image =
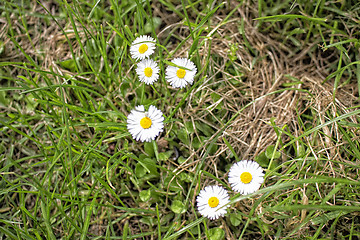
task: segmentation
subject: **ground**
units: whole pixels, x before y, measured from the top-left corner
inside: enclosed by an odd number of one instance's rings
[[[0,239],[356,239],[360,237],[359,128],[360,45],[359,41],[360,5],[357,1],[197,1],[177,0],[131,1],[7,1],[0,3],[0,142]],[[165,114],[164,131],[151,143],[136,142],[127,130],[126,119],[131,110],[139,105],[155,105]],[[130,44],[137,36],[146,34],[156,39],[157,47],[154,57],[161,70],[160,79],[153,85],[142,84],[136,76],[136,62],[129,55]],[[263,167],[265,174],[264,184],[252,195],[240,195],[231,190],[227,177],[232,164],[243,159],[255,160]],[[196,197],[201,189],[214,183],[228,189],[231,200],[225,216],[213,221],[202,217],[197,210]],[[194,62],[198,70],[194,84],[183,89],[172,88],[165,80],[164,69],[174,57],[186,57]]]

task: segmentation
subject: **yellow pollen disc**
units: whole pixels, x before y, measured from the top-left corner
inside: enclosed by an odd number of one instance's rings
[[[151,119],[147,117],[145,117],[140,120],[140,124],[142,128],[147,129],[151,127],[152,123]]]
[[[246,184],[250,183],[252,180],[252,175],[248,172],[243,172],[240,176],[241,182],[245,183]]]
[[[177,77],[182,78],[184,78],[186,73],[187,72],[183,69],[178,69],[176,73]]]
[[[216,197],[210,197],[208,201],[208,205],[212,208],[214,208],[218,206],[219,204],[219,199]]]
[[[144,71],[145,76],[147,77],[151,77],[152,75],[153,70],[149,67],[146,67]]]
[[[148,46],[146,44],[142,44],[139,48],[139,53],[141,54],[145,53],[148,49]]]

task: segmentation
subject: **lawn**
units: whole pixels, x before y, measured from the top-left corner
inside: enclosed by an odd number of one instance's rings
[[[4,0],[0,7],[0,239],[212,239],[360,239],[360,116],[360,3],[356,0],[330,1],[230,0],[226,1],[158,0],[60,1]],[[243,160],[255,161],[263,170],[260,185],[247,194],[234,190],[230,178],[232,165]],[[220,186],[228,195],[228,203],[216,213],[221,215],[212,220],[198,209],[198,199],[206,186]],[[155,51],[144,59],[152,59],[152,69],[141,70],[145,75],[159,73],[149,85],[138,76],[143,60],[135,58],[130,49],[139,36],[150,36]],[[136,114],[152,120],[143,126],[138,139],[132,131],[130,121]],[[183,72],[176,72],[177,78],[186,80],[181,86],[169,80],[170,69],[181,68]],[[148,124],[160,127],[155,131],[145,133]],[[154,121],[154,107],[159,111]]]

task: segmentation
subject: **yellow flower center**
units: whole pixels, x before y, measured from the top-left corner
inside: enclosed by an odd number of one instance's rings
[[[178,69],[176,73],[176,74],[178,78],[184,78],[186,73],[187,72],[183,69]]]
[[[246,184],[250,183],[252,180],[252,175],[248,172],[243,172],[240,176],[241,182],[245,183]]]
[[[145,53],[148,49],[148,46],[146,44],[142,44],[139,48],[139,53],[141,54]]]
[[[149,67],[146,67],[144,71],[145,76],[147,77],[151,77],[152,75],[153,70]]]
[[[147,117],[145,117],[140,120],[140,124],[142,128],[147,129],[151,127],[152,123],[151,119]]]
[[[219,204],[219,199],[216,197],[210,197],[208,201],[208,205],[212,208],[214,208],[218,206]]]

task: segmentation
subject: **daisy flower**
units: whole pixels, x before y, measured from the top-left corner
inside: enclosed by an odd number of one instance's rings
[[[234,191],[239,192],[243,194],[249,194],[257,191],[260,187],[264,180],[264,175],[263,170],[257,162],[248,160],[243,160],[236,163],[230,168],[228,178],[232,188]]]
[[[145,142],[143,141],[149,142],[157,137],[163,130],[164,125],[163,124],[164,118],[161,111],[154,106],[150,106],[146,113],[143,105],[139,105],[132,110],[128,116],[127,121],[127,127],[133,138],[138,141]]]
[[[145,83],[146,84],[152,84],[159,79],[159,68],[157,64],[154,60],[150,59],[144,59],[138,63],[136,71],[138,76],[139,76],[140,81]]]
[[[176,88],[182,88],[189,84],[191,85],[193,83],[195,75],[197,71],[197,69],[194,63],[188,59],[184,58],[175,58],[172,62],[173,64],[178,66],[168,66],[166,69],[166,77],[165,75],[166,80],[170,83],[170,85]]]
[[[141,60],[146,58],[150,56],[150,55],[154,53],[155,45],[155,40],[151,37],[144,35],[136,38],[132,43],[130,47],[130,52],[133,59],[138,60],[140,59]]]
[[[225,215],[227,211],[226,210],[227,207],[222,207],[225,205],[229,203],[229,196],[227,192],[223,187],[217,186],[213,185],[215,186],[208,186],[201,190],[199,194],[196,199],[197,203],[198,210],[202,216],[206,217],[212,220],[217,219]]]

